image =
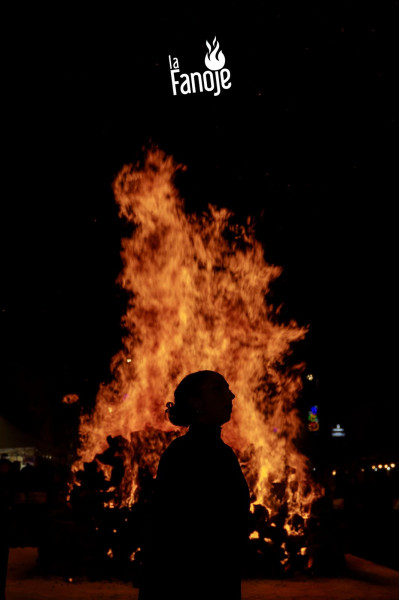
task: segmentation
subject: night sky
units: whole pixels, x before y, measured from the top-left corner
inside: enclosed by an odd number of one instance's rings
[[[96,12],[60,8],[29,8],[7,15],[4,24],[8,44],[3,59],[3,192],[1,216],[2,263],[0,309],[2,397],[0,413],[24,429],[51,440],[60,432],[68,408],[60,402],[65,393],[79,393],[83,406],[90,406],[99,384],[109,376],[109,361],[121,344],[120,319],[127,299],[114,283],[121,268],[119,249],[124,227],[118,218],[110,184],[123,165],[140,159],[142,147],[152,142],[189,167],[175,179],[188,211],[203,211],[209,203],[231,208],[242,222],[249,213],[257,219],[256,233],[264,245],[266,261],[283,266],[284,273],[272,289],[271,300],[284,304],[282,316],[310,326],[309,335],[297,352],[317,378],[317,396],[326,429],[334,422],[343,422],[360,454],[393,447],[399,414],[396,378],[397,326],[396,265],[398,124],[397,68],[398,2],[288,2],[229,3],[228,9],[205,10],[203,3],[184,10],[172,4],[159,7],[121,9],[97,6]],[[216,36],[224,53],[233,86],[216,97],[211,93],[172,96],[168,56],[179,57],[181,72],[205,71],[206,43]]]

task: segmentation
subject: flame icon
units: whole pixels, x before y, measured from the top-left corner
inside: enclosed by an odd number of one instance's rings
[[[206,46],[207,44],[208,51],[205,57],[205,63],[208,69],[215,71],[223,68],[225,63],[225,57],[223,53],[219,48],[219,44],[215,36],[212,45],[212,50],[210,44],[206,40]]]

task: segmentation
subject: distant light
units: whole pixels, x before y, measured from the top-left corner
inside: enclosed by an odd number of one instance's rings
[[[372,465],[371,469],[372,468],[374,470],[376,468],[375,465]]]
[[[336,426],[332,428],[332,434],[331,432],[332,437],[345,437],[345,434],[346,436],[344,429],[339,425],[341,424],[337,424]]]
[[[390,466],[391,468],[395,468],[396,464],[395,466],[395,463],[391,463]]]
[[[332,474],[334,477],[337,473],[337,471],[335,470],[334,471],[333,469]]]
[[[386,470],[388,468],[388,464],[385,464],[384,467]]]
[[[382,469],[383,467],[382,463],[381,465],[380,463],[378,466],[378,469]]]
[[[79,401],[79,396],[76,394],[66,394],[62,399],[62,403],[67,404],[73,404]]]
[[[131,358],[127,358],[126,361],[127,363],[131,363],[132,361],[132,359]]]
[[[130,561],[134,561],[137,553],[138,553],[142,550],[141,549],[139,546],[130,556],[129,559]]]
[[[364,472],[366,470],[363,468],[361,468],[361,472]]]
[[[310,410],[308,412],[308,429],[311,431],[318,431],[319,429],[318,407],[317,405],[313,405],[315,406],[311,406]]]
[[[306,378],[310,381],[311,381],[315,378],[314,377],[312,373],[310,373],[306,375]]]

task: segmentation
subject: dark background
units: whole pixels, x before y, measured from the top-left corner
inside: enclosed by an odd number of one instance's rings
[[[119,253],[123,225],[119,222],[110,184],[123,165],[140,159],[142,147],[152,141],[189,168],[175,180],[189,211],[206,209],[208,202],[233,209],[239,220],[254,214],[267,261],[285,268],[272,291],[272,301],[285,304],[281,317],[310,325],[309,335],[297,351],[316,378],[304,391],[320,405],[321,434],[329,436],[330,426],[339,422],[347,428],[347,442],[353,455],[395,457],[398,408],[396,377],[397,328],[396,269],[397,137],[397,76],[398,2],[277,2],[231,3],[225,9],[192,4],[190,10],[173,5],[132,8],[96,7],[95,12],[65,7],[19,9],[5,15],[3,26],[7,44],[3,59],[3,196],[1,208],[1,415],[50,443],[60,443],[69,408],[60,402],[65,393],[80,393],[82,407],[92,405],[99,383],[109,376],[109,361],[121,343],[119,320],[127,300],[114,283],[121,268]],[[211,42],[216,34],[231,72],[232,87],[216,97],[211,93],[172,96],[168,55],[179,57],[181,72],[204,71],[205,40]]]

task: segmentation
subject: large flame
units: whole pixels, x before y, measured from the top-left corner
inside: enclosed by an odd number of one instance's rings
[[[236,396],[231,421],[223,427],[223,438],[238,454],[255,500],[276,514],[283,503],[287,506],[286,527],[290,532],[294,514],[305,516],[313,496],[309,482],[305,458],[293,444],[302,424],[293,404],[300,390],[303,365],[288,367],[284,364],[293,343],[303,338],[307,331],[293,322],[282,324],[266,298],[271,282],[279,276],[281,268],[265,263],[263,247],[255,238],[250,218],[245,227],[231,224],[232,212],[209,205],[209,212],[200,216],[189,215],[184,212],[184,203],[173,184],[175,172],[184,167],[158,149],[153,147],[147,154],[143,165],[124,166],[113,184],[120,217],[135,225],[132,236],[122,240],[123,270],[117,281],[129,292],[128,306],[122,321],[126,331],[122,349],[113,357],[111,365],[112,382],[99,388],[94,412],[82,418],[80,428],[82,442],[80,461],[90,461],[105,449],[107,436],[122,436],[129,441],[130,461],[123,480],[123,503],[133,502],[138,477],[137,464],[145,464],[153,476],[166,439],[172,440],[174,428],[165,417],[165,403],[172,399],[176,384],[190,372],[205,369],[216,370],[225,377]]]

